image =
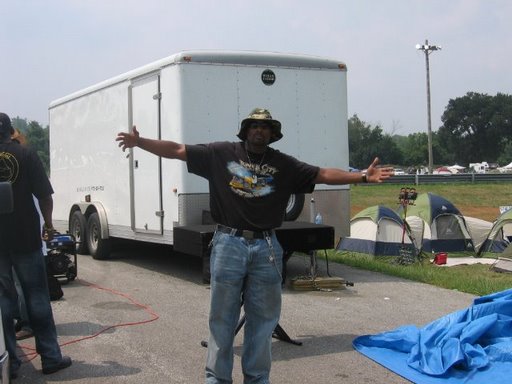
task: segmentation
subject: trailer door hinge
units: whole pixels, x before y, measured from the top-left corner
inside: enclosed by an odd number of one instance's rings
[[[154,95],[153,96],[153,100],[158,100],[162,98],[162,93],[160,92]]]
[[[164,211],[156,211],[155,214],[156,216],[160,217],[164,217]]]

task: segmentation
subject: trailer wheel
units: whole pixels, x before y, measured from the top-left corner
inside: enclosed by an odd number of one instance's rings
[[[86,235],[89,252],[94,259],[101,260],[107,259],[110,253],[110,243],[109,239],[101,239],[101,224],[99,218],[98,213],[95,212],[90,215],[87,221],[87,230]]]
[[[69,233],[75,238],[76,244],[76,253],[81,254],[87,254],[88,250],[86,237],[87,227],[87,221],[85,217],[79,210],[73,212],[70,219],[69,226]]]
[[[299,216],[303,209],[304,204],[305,200],[305,194],[292,194],[289,200],[286,208],[285,217],[285,221],[292,221],[296,220]]]

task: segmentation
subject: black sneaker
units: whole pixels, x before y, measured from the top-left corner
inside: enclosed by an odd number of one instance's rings
[[[28,329],[22,329],[17,332],[16,333],[16,340],[22,340],[33,337],[33,331]]]
[[[10,373],[10,379],[13,380],[17,378],[19,373],[19,370],[11,370]]]
[[[64,369],[72,365],[72,361],[70,357],[66,356],[63,356],[61,360],[58,364],[45,367],[43,367],[42,372],[44,374],[51,374],[63,369]]]
[[[16,332],[20,331],[23,327],[23,322],[21,320],[17,319],[15,321],[15,332]]]
[[[10,365],[9,369],[10,373],[9,375],[11,380],[15,379],[18,377],[20,368],[20,364],[16,364],[18,365]]]

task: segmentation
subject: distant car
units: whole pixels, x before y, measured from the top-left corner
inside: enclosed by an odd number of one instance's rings
[[[438,167],[440,168],[436,168],[433,172],[434,175],[441,175],[448,176],[452,175],[452,171],[449,168],[445,167]]]
[[[395,168],[394,171],[394,175],[405,175],[405,173],[403,169],[399,168]]]

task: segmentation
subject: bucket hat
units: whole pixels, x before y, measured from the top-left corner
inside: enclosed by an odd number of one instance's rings
[[[237,135],[242,141],[245,141],[247,137],[247,130],[251,123],[258,122],[263,122],[267,123],[271,126],[273,133],[269,143],[271,143],[280,140],[283,136],[281,132],[281,123],[277,120],[273,119],[270,113],[267,109],[259,108],[254,108],[248,116],[248,117],[242,120],[239,132]]]

